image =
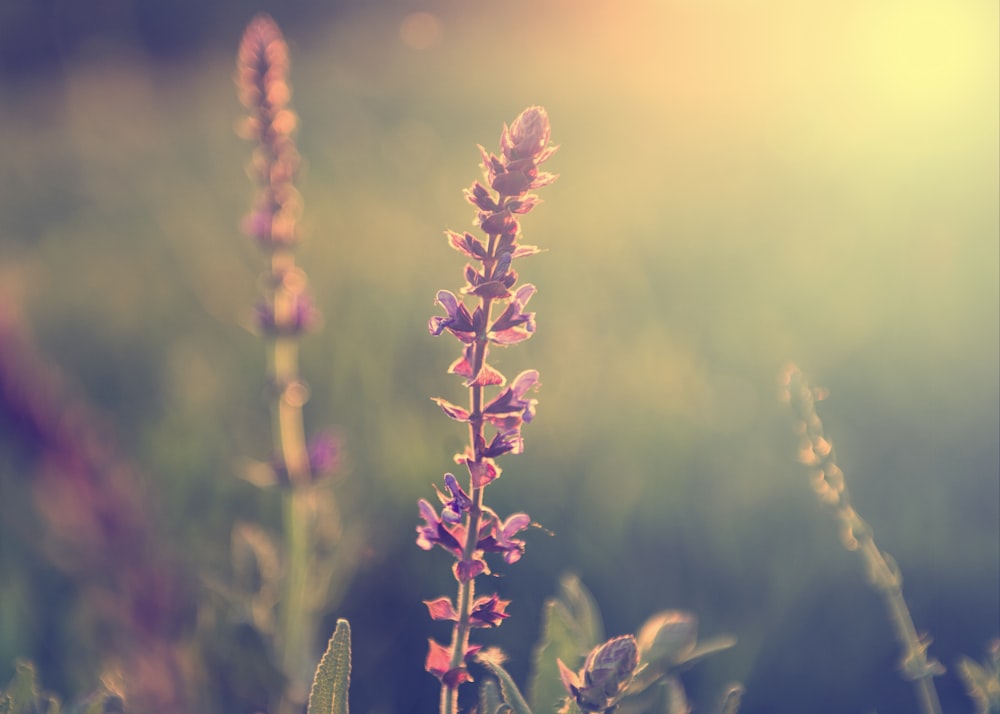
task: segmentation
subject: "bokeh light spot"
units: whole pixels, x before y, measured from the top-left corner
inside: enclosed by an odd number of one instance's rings
[[[415,50],[426,50],[440,43],[443,36],[443,24],[436,16],[428,12],[421,11],[408,14],[401,23],[400,30],[400,36],[404,44],[408,47]]]

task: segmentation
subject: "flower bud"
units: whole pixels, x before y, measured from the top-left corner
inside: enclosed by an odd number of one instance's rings
[[[582,712],[607,712],[613,708],[631,681],[638,663],[638,655],[636,639],[631,635],[624,635],[612,639],[594,648],[587,657],[580,673],[573,673],[560,660],[558,663],[563,684]]]
[[[601,688],[607,697],[612,698],[627,684],[638,663],[637,643],[633,635],[624,635],[610,640],[592,650],[584,664],[584,679],[593,685]]]
[[[522,112],[514,121],[502,139],[501,143],[504,155],[509,160],[533,157],[541,153],[549,142],[550,134],[550,126],[546,110],[539,106],[532,106]]]

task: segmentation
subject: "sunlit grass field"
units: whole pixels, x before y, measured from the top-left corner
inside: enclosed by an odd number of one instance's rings
[[[690,608],[706,634],[734,633],[740,644],[699,666],[687,684],[703,712],[724,681],[746,683],[745,713],[910,711],[912,693],[895,674],[896,644],[860,564],[837,543],[835,524],[817,503],[796,457],[790,416],[776,398],[778,369],[792,359],[832,394],[820,407],[858,508],[899,563],[915,622],[934,637],[931,652],[950,667],[961,653],[976,657],[1000,628],[1000,226],[998,222],[998,10],[995,3],[656,1],[601,3],[515,1],[358,9],[289,36],[305,209],[300,259],[324,316],[323,329],[303,342],[303,370],[312,391],[306,418],[339,429],[347,452],[336,488],[344,522],[357,536],[358,564],[328,616],[350,618],[356,636],[352,705],[369,712],[430,711],[438,684],[422,670],[427,636],[439,634],[422,604],[449,582],[448,561],[415,548],[416,502],[448,468],[465,435],[428,398],[462,399],[460,381],[444,373],[455,347],[426,333],[437,289],[458,290],[462,260],[445,245],[443,229],[466,230],[473,215],[460,190],[479,177],[477,144],[494,147],[502,125],[531,103],[546,105],[560,149],[546,167],[562,176],[523,224],[526,241],[547,250],[520,265],[521,277],[536,285],[537,335],[497,360],[507,374],[536,367],[542,379],[537,420],[526,428],[526,453],[508,460],[490,495],[498,511],[525,510],[547,530],[532,531],[525,559],[495,581],[513,616],[489,641],[507,649],[515,677],[526,673],[542,604],[564,571],[578,572],[602,605],[609,634],[632,631],[655,609]],[[0,87],[0,300],[29,324],[40,353],[61,370],[65,390],[106,416],[117,447],[135,467],[159,549],[182,562],[196,598],[204,576],[228,568],[230,528],[240,519],[278,526],[278,501],[239,478],[245,459],[269,457],[262,345],[248,330],[264,264],[238,226],[254,192],[243,170],[250,151],[233,130],[240,113],[232,82],[235,46],[248,16],[233,19],[231,44],[169,63],[153,63],[140,52],[98,46],[62,71]],[[37,661],[48,686],[68,696],[92,683],[104,644],[89,628],[86,577],[47,558],[45,521],[31,519],[31,464],[0,434],[0,682],[7,682],[17,655]],[[947,711],[973,711],[951,674],[938,681]]]

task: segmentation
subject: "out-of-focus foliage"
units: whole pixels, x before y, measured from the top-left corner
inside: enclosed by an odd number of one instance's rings
[[[64,708],[58,698],[50,693],[39,690],[37,675],[33,665],[24,661],[18,661],[15,666],[15,674],[5,689],[0,689],[0,713],[5,714],[57,714],[67,711],[71,714],[125,714],[124,701],[118,693],[112,691],[104,684],[96,691],[70,705],[68,709]]]
[[[686,690],[694,703],[712,701],[726,681],[746,683],[742,712],[863,712],[912,706],[884,615],[795,462],[789,419],[774,397],[777,368],[791,358],[832,393],[824,413],[858,507],[899,562],[915,622],[934,636],[933,654],[949,664],[1000,630],[1000,416],[997,176],[998,68],[995,3],[818,3],[656,0],[617,4],[519,1],[412,8],[365,4],[289,36],[304,172],[303,262],[326,324],[302,344],[310,423],[339,425],[346,463],[336,487],[344,518],[365,527],[364,555],[343,604],[315,637],[319,652],[340,616],[350,619],[355,636],[353,704],[368,713],[424,711],[437,684],[421,670],[427,636],[438,636],[420,604],[449,578],[412,544],[417,498],[439,479],[463,439],[427,397],[461,398],[443,371],[453,355],[425,333],[434,295],[459,273],[460,260],[444,249],[443,228],[466,229],[470,214],[460,197],[478,153],[523,106],[545,104],[560,148],[549,164],[561,177],[524,224],[526,241],[549,247],[521,276],[537,286],[538,333],[518,351],[499,355],[501,370],[539,369],[543,383],[526,453],[509,463],[491,496],[498,511],[525,510],[555,536],[536,529],[522,563],[496,582],[514,617],[494,634],[515,680],[525,681],[542,605],[563,569],[576,569],[601,601],[608,632],[634,631],[647,613],[673,607],[696,612],[707,628],[738,635],[739,645],[699,665]],[[245,458],[267,459],[268,428],[259,342],[247,331],[263,265],[237,226],[251,199],[231,77],[236,43],[248,16],[231,17],[231,44],[164,63],[135,50],[103,52],[33,82],[0,86],[0,300],[26,315],[42,357],[58,367],[66,390],[109,420],[112,446],[135,467],[155,544],[191,574],[227,571],[232,524],[252,519],[273,530],[279,521],[277,500],[238,479]],[[47,688],[66,694],[86,690],[100,657],[69,658],[72,648],[98,654],[113,646],[100,637],[93,589],[55,561],[32,492],[38,464],[6,427],[0,433],[0,572],[18,574],[0,582],[0,682],[18,654],[38,661]],[[182,587],[163,596],[179,600],[171,636],[194,638],[203,607]],[[963,683],[952,673],[938,681],[946,709],[970,710]],[[222,698],[236,712],[238,682],[221,672]],[[235,644],[213,666],[223,667],[244,650]]]
[[[982,664],[978,663],[967,657],[961,657],[957,664],[958,671],[965,683],[969,695],[976,704],[976,714],[986,714],[1000,711],[1000,640],[995,640],[990,643],[987,655]]]

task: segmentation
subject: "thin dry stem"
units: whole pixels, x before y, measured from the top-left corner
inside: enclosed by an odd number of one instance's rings
[[[858,514],[851,503],[842,471],[838,465],[832,443],[825,437],[822,423],[815,409],[815,402],[824,397],[824,391],[812,389],[796,365],[788,365],[781,375],[783,399],[789,403],[799,420],[795,428],[800,437],[799,458],[811,471],[811,481],[819,499],[832,510],[841,526],[841,539],[845,549],[859,552],[866,566],[870,582],[884,599],[895,635],[903,650],[900,666],[903,677],[913,682],[922,714],[941,714],[941,707],[932,677],[944,673],[943,665],[926,655],[929,639],[918,634],[902,593],[902,576],[893,559],[879,549],[874,540],[872,529]]]

